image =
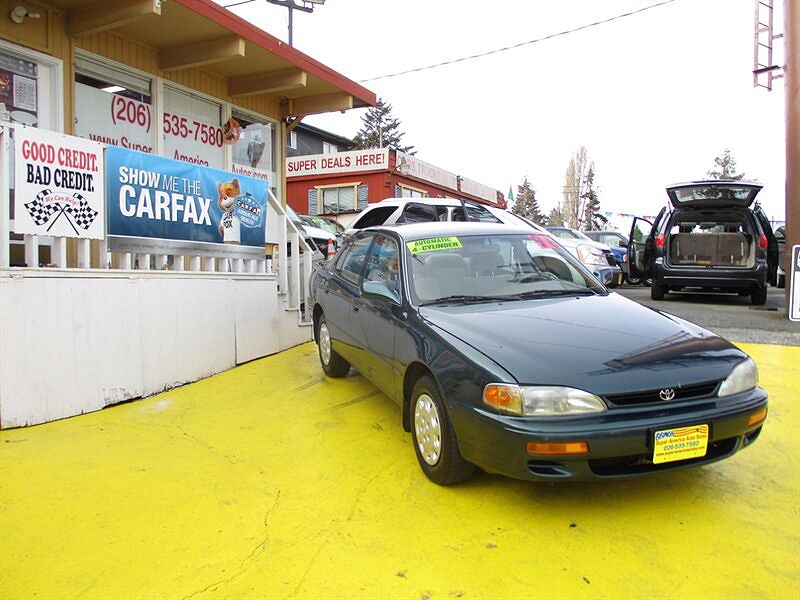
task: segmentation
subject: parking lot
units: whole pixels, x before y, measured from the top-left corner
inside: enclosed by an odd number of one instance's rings
[[[800,525],[796,514],[800,492],[798,413],[800,347],[742,344],[758,363],[762,384],[770,393],[770,414],[759,441],[723,463],[638,479],[584,484],[528,483],[482,474],[461,485],[445,489],[429,482],[418,467],[397,407],[354,371],[342,381],[322,377],[314,344],[307,344],[157,396],[37,427],[0,432],[0,590],[3,598],[226,597],[400,597],[404,598],[535,597],[752,597],[797,598],[800,593]]]

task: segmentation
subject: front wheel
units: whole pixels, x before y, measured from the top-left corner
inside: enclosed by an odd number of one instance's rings
[[[350,371],[350,364],[337,353],[333,349],[330,335],[324,315],[321,315],[317,327],[317,333],[318,351],[321,365],[325,373],[332,377],[343,377]]]
[[[412,420],[412,434],[416,456],[425,475],[433,482],[444,486],[462,482],[474,473],[474,465],[464,460],[459,451],[455,433],[443,402],[438,392],[435,382],[427,375],[419,379],[413,389],[411,398]]]
[[[767,286],[758,286],[753,288],[750,295],[751,297],[751,304],[753,305],[760,306],[765,304],[767,299]]]

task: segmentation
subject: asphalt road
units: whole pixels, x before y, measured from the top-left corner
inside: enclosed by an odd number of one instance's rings
[[[800,322],[792,322],[787,319],[784,290],[770,287],[766,304],[758,307],[750,306],[750,298],[731,294],[691,292],[668,293],[663,301],[655,301],[650,298],[650,288],[645,286],[625,286],[614,291],[642,304],[667,312],[702,326],[732,341],[800,346]]]

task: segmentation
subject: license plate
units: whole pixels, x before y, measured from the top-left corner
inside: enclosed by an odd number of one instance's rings
[[[653,463],[657,464],[702,457],[706,455],[710,427],[706,424],[692,426],[658,431],[654,433],[654,446]]]

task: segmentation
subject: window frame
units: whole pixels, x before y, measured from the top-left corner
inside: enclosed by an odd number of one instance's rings
[[[360,290],[364,272],[367,262],[372,250],[372,245],[374,241],[374,234],[368,232],[360,234],[352,240],[340,255],[341,257],[334,266],[333,270],[339,278],[343,279],[347,283],[356,287]],[[344,267],[356,244],[363,240],[366,240],[367,246],[364,256],[364,260],[354,282],[351,277],[345,275],[345,273],[355,273],[352,271],[346,271]]]
[[[359,212],[358,205],[358,188],[362,182],[358,181],[356,182],[348,182],[344,184],[331,184],[316,186],[313,187],[317,192],[317,211],[318,215],[330,215],[351,214]],[[347,210],[337,210],[337,212],[325,212],[324,190],[334,188],[353,188],[353,209]],[[337,199],[337,209],[340,207]]]
[[[366,268],[371,258],[380,239],[388,240],[394,244],[396,249],[398,265],[397,280],[397,287],[396,291],[399,297],[399,303],[402,305],[405,295],[402,289],[405,287],[404,280],[405,279],[403,266],[404,254],[402,245],[400,240],[388,234],[380,232],[364,234],[369,236],[373,239],[362,269],[360,279],[358,284],[359,290],[363,291],[363,286],[365,279]]]
[[[400,196],[402,198],[414,199],[415,198],[426,198],[430,197],[429,192],[423,189],[411,186],[404,183],[399,183],[397,184],[401,191]],[[417,196],[412,195],[410,196],[404,196],[402,190],[409,190],[421,194]]]

